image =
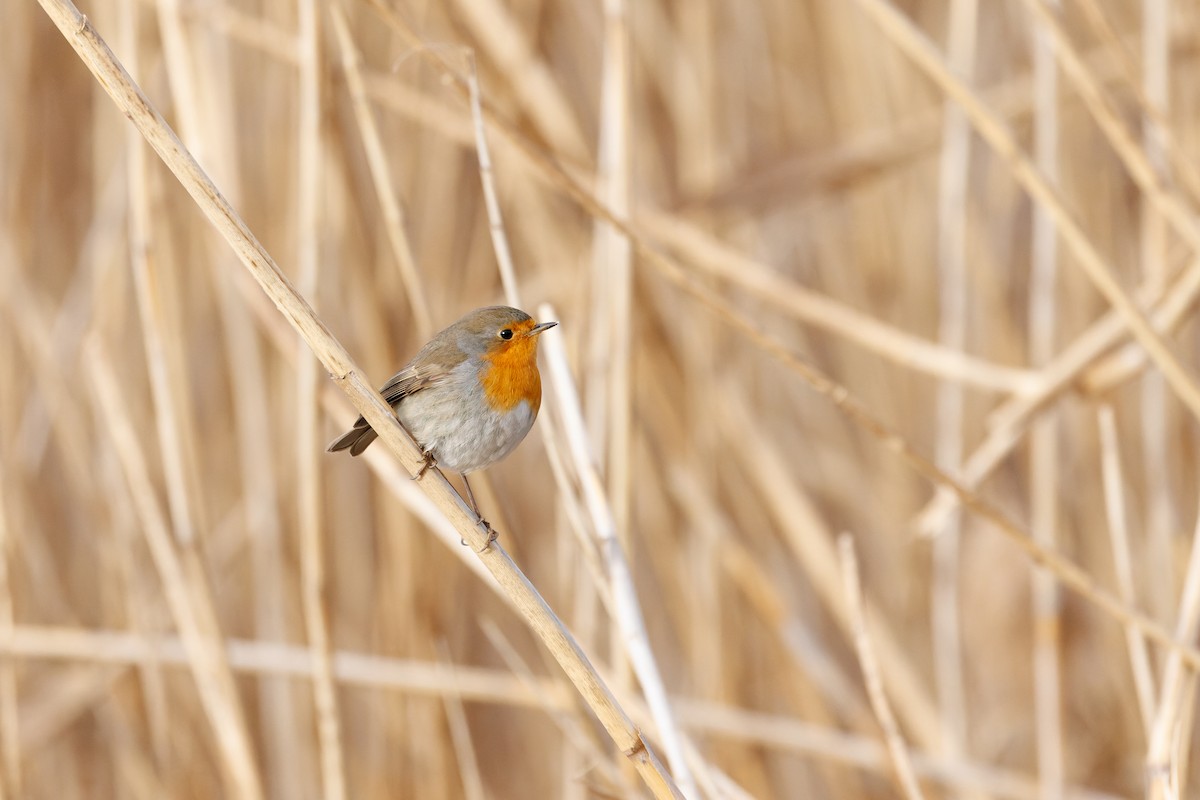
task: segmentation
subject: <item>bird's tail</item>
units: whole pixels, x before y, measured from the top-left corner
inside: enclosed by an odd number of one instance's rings
[[[352,456],[358,456],[377,438],[377,434],[361,416],[352,429],[331,443],[327,448],[327,452],[336,452],[349,449]]]

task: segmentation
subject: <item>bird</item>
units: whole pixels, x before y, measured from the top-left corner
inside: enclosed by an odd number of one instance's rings
[[[541,379],[537,364],[537,337],[559,323],[535,321],[527,312],[508,306],[489,306],[473,310],[438,333],[402,368],[379,389],[405,428],[418,441],[426,462],[414,478],[418,480],[433,466],[461,474],[473,510],[488,530],[488,545],[497,537],[480,513],[466,476],[489,466],[508,456],[531,430],[541,405]],[[361,415],[350,430],[329,444],[327,452],[347,451],[358,457],[377,437],[377,433]]]

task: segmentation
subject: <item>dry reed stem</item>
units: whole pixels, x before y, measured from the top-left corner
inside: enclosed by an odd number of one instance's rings
[[[319,442],[318,365],[314,358],[301,358],[296,370],[296,416],[297,512],[300,542],[301,598],[313,667],[312,689],[321,766],[320,770],[324,800],[345,800],[347,789],[337,698],[332,674],[330,626],[326,610],[327,585],[322,513],[319,459],[323,453]],[[301,0],[298,6],[299,28],[299,72],[297,172],[297,288],[315,305],[317,301],[319,265],[323,238],[321,234],[322,157],[320,28],[316,0]],[[417,298],[413,304],[424,308],[423,298]]]
[[[1128,603],[1134,603],[1136,596],[1124,496],[1125,488],[1114,412],[1111,405],[1102,404],[1097,411],[1101,451],[1101,463],[1106,512],[1119,595]],[[1126,630],[1126,636],[1137,699],[1144,730],[1148,739],[1152,728],[1156,696],[1148,650],[1144,639],[1135,629]]]
[[[542,346],[555,401],[554,408],[563,429],[565,448],[591,519],[593,533],[605,564],[612,601],[611,611],[623,648],[633,667],[661,738],[674,776],[684,796],[698,800],[699,794],[684,755],[682,735],[675,721],[662,676],[649,641],[642,612],[630,568],[617,531],[614,517],[592,454],[577,390],[571,376],[564,343],[560,337],[548,339]],[[543,303],[537,311],[540,319],[556,319],[555,309]]]
[[[521,679],[503,671],[455,664],[452,676],[445,665],[340,650],[333,653],[334,676],[339,684],[350,687],[386,689],[435,696],[453,692],[466,701],[497,703],[518,708],[539,708],[558,711],[578,708],[569,687],[561,680],[546,678]],[[184,642],[179,636],[163,634],[149,635],[120,630],[92,629],[20,624],[14,627],[12,641],[0,650],[6,656],[97,665],[131,666],[158,658],[166,666],[189,668],[189,656]],[[241,674],[269,674],[289,678],[311,678],[314,667],[307,646],[266,641],[231,638],[226,641],[229,665]]]
[[[1145,765],[1146,797],[1150,800],[1166,800],[1179,797],[1180,788],[1184,785],[1180,777],[1183,768],[1180,762],[1181,753],[1177,751],[1179,731],[1185,719],[1185,710],[1196,685],[1196,668],[1186,669],[1178,653],[1169,653],[1164,667],[1160,693],[1149,735]],[[1191,548],[1175,628],[1176,636],[1185,641],[1193,641],[1200,630],[1200,515],[1198,515],[1192,538]]]
[[[115,552],[116,568],[127,589],[125,603],[131,630],[138,636],[153,636],[163,614],[161,607],[154,606],[152,600],[157,592],[145,570],[140,569],[134,554],[138,552],[135,515],[128,499],[121,489],[119,470],[113,463],[115,455],[108,452],[106,469],[101,470],[102,480],[106,491],[114,503],[114,530],[122,532],[112,536],[109,544]],[[168,775],[173,768],[170,735],[170,721],[162,665],[156,652],[137,664],[142,697],[147,709],[147,720],[155,764],[160,774]]]
[[[163,296],[174,291],[175,281],[170,269],[159,265],[150,233],[150,203],[143,144],[135,131],[130,131],[131,259],[153,401],[157,435],[167,489],[168,502],[174,536],[184,546],[193,546],[199,529],[196,508],[189,485],[195,483],[197,470],[194,457],[194,447],[187,444],[194,437],[186,430],[193,415],[186,406],[187,388],[182,385],[184,372],[179,361],[178,336],[169,321],[174,317],[168,309],[177,305],[177,298]]]
[[[233,389],[233,413],[238,442],[254,444],[237,448],[243,506],[242,524],[255,533],[250,542],[250,558],[255,588],[254,623],[259,636],[283,640],[291,635],[285,610],[288,596],[284,534],[279,505],[287,491],[271,448],[276,438],[271,423],[274,413],[269,406],[267,356],[262,351],[250,314],[242,303],[250,282],[231,272],[227,258],[213,253],[213,268],[226,267],[222,272],[211,275],[217,297]],[[300,757],[294,732],[300,724],[292,688],[286,682],[269,678],[260,682],[258,709],[266,724],[266,762],[271,766],[295,764]],[[278,790],[285,793],[303,782],[300,770],[281,767],[271,769],[279,782]]]
[[[147,545],[153,557],[172,615],[184,641],[195,682],[222,754],[231,789],[242,798],[262,798],[262,790],[244,717],[233,680],[222,648],[223,642],[202,572],[194,551],[173,541],[168,523],[159,506],[145,460],[109,360],[101,345],[94,338],[84,347],[84,357],[89,369],[89,378],[104,416],[133,500]]]
[[[1147,497],[1146,530],[1146,561],[1152,570],[1167,575],[1174,571],[1173,540],[1177,527],[1169,482],[1173,470],[1169,463],[1171,444],[1168,437],[1169,400],[1161,374],[1151,371],[1141,377],[1141,389],[1144,474]],[[1169,56],[1166,47],[1168,23],[1165,0],[1148,0],[1143,6],[1143,84],[1148,100],[1142,126],[1141,142],[1149,165],[1161,176],[1165,171],[1167,130],[1157,122],[1149,108],[1156,107],[1167,110],[1169,101],[1166,75]],[[1144,281],[1155,288],[1165,285],[1169,273],[1168,252],[1170,226],[1151,204],[1142,202],[1140,212],[1141,269]],[[1174,608],[1177,585],[1174,580],[1154,581],[1149,588],[1149,605],[1159,619],[1168,619]],[[1197,198],[1193,192],[1191,199],[1193,209]]]
[[[0,656],[0,763],[2,770],[0,777],[0,798],[22,796],[20,737],[17,685],[15,666],[11,656]],[[14,632],[13,598],[9,575],[9,559],[13,549],[8,517],[8,504],[5,496],[9,486],[4,466],[5,458],[0,458],[0,647],[8,648],[13,640]],[[4,443],[0,441],[0,449],[4,449]]]
[[[1187,755],[1190,749],[1192,741],[1192,729],[1196,721],[1195,701],[1197,697],[1197,683],[1194,679],[1185,688],[1181,704],[1182,708],[1173,746],[1176,752],[1176,762],[1178,766],[1177,786],[1187,787],[1190,768],[1190,764]]]
[[[197,471],[190,420],[195,418],[185,399],[188,395],[178,344],[180,338],[171,322],[176,316],[170,309],[178,305],[178,297],[174,296],[175,281],[172,271],[157,264],[158,258],[150,232],[150,190],[146,174],[144,146],[136,131],[130,131],[130,234],[132,254],[131,263],[142,325],[142,333],[161,455],[173,534],[183,547],[192,547],[196,541],[197,530],[205,528],[197,519],[197,508],[190,486],[196,479]]]
[[[332,3],[330,10],[334,30],[342,56],[341,61],[346,82],[353,104],[356,119],[391,249],[407,292],[408,304],[417,334],[422,341],[426,340],[435,332],[420,271],[416,265],[408,235],[404,209],[392,184],[389,160],[372,110],[367,100],[361,70],[361,56],[350,33],[341,3]]]
[[[411,477],[397,461],[383,452],[372,449],[362,455],[378,480],[426,529],[434,535],[486,586],[515,611],[519,611],[494,575],[478,560],[464,550],[458,529],[441,513],[437,504],[413,482]],[[334,389],[334,393],[325,392],[327,410],[335,406],[340,409],[344,407],[343,394]],[[348,427],[351,420],[348,414],[339,414],[338,418],[342,427]]]
[[[176,272],[156,251],[152,233],[150,188],[144,146],[136,131],[127,131],[127,145],[129,149],[130,267],[133,274],[161,457],[174,536],[183,546],[193,546],[198,532],[205,527],[199,513],[196,458],[195,437],[191,422],[194,417],[187,399],[191,396],[186,384],[178,333],[173,326],[178,301]],[[170,7],[160,4],[159,18],[165,39],[183,36],[177,7],[164,0]],[[131,46],[136,42],[137,28],[135,18],[128,36]],[[179,58],[186,59],[190,45],[181,50]],[[179,68],[190,78],[190,67]],[[135,45],[130,51],[138,58]]]
[[[667,68],[672,80],[672,90],[666,93],[677,98],[671,105],[679,130],[687,133],[676,137],[675,167],[678,171],[680,187],[688,193],[709,193],[718,182],[718,145],[713,116],[720,71],[714,60],[700,55],[718,33],[716,5],[708,3],[698,3],[687,9],[677,9],[675,19],[682,52]]]
[[[690,531],[687,562],[680,567],[695,585],[706,589],[695,593],[691,601],[694,618],[689,631],[691,642],[687,650],[691,671],[691,694],[709,698],[723,697],[730,671],[723,659],[713,658],[711,654],[721,652],[728,636],[728,626],[721,613],[730,606],[721,589],[724,575],[728,574],[731,585],[738,586],[738,571],[730,562],[735,560],[749,572],[758,566],[736,534],[728,516],[707,489],[711,484],[692,471],[668,465],[663,495],[670,493],[683,516],[680,528]],[[785,606],[770,580],[759,570],[761,593],[747,592],[746,600],[753,613],[757,613],[785,648],[787,640],[782,620]],[[767,606],[773,614],[764,614],[761,606],[756,607],[754,602],[764,594],[769,595]],[[736,553],[730,559],[723,558],[723,552]],[[715,752],[709,758],[717,760]]]
[[[468,51],[466,71],[475,148],[478,160],[480,177],[491,241],[506,301],[513,307],[522,307],[515,269],[504,225],[502,213],[496,189],[496,182],[483,117],[477,66],[473,52]]]
[[[1141,310],[1115,279],[1112,268],[1087,235],[1056,189],[1023,153],[1001,119],[983,104],[977,95],[946,69],[942,58],[910,21],[884,0],[856,0],[876,22],[885,36],[903,52],[952,100],[962,107],[979,133],[1008,165],[1013,177],[1038,204],[1052,214],[1060,236],[1091,283],[1120,315],[1134,337],[1140,342],[1178,397],[1194,416],[1200,419],[1200,389]],[[1179,232],[1186,237],[1192,226],[1188,225]]]
[[[1059,651],[1061,644],[1061,604],[1059,590],[1052,575],[1035,567],[1032,577],[1032,607],[1035,738],[1041,796],[1046,800],[1061,799],[1065,782],[1062,673]],[[1058,250],[1054,219],[1045,207],[1035,207],[1029,286],[1029,361],[1037,368],[1051,361],[1056,353],[1058,264]],[[1029,468],[1029,498],[1032,536],[1040,545],[1055,548],[1059,514],[1059,474],[1060,468],[1058,415],[1050,411],[1035,421],[1030,431]],[[1037,167],[1052,185],[1058,186],[1060,136],[1058,75],[1051,48],[1045,33],[1036,27],[1034,31],[1034,156]]]
[[[145,146],[135,131],[128,131],[126,145],[129,221],[128,230],[131,243],[130,267],[136,275],[147,272],[151,239],[150,189],[146,163],[147,155]],[[139,667],[157,764],[164,773],[171,768],[171,751],[167,735],[169,723],[162,673],[156,659],[150,659]],[[150,595],[153,590],[138,576],[135,584],[132,580],[137,573],[130,550],[134,537],[127,536],[116,544],[117,558],[135,590],[130,592],[130,618],[134,625],[149,633],[149,615],[139,601]],[[120,4],[120,37],[125,50],[130,54],[132,67],[136,70],[140,54],[137,44],[140,21],[139,7],[134,0],[124,0]],[[121,497],[120,483],[113,471],[104,475],[115,497]],[[127,501],[121,504],[127,522],[132,530],[134,517]],[[78,339],[82,341],[85,331],[79,330]]]
[[[308,344],[405,469],[415,474],[423,461],[418,447],[402,430],[387,404],[365,381],[349,357],[293,287],[123,69],[85,17],[67,0],[40,0],[43,8],[119,107],[130,118],[240,258],[247,269]],[[476,516],[440,475],[429,475],[420,484],[469,543],[479,552],[481,559],[505,589],[531,626],[562,666],[621,751],[629,758],[656,797],[678,797],[678,790],[653,753],[612,697],[573,638],[499,545],[488,546],[489,535]],[[235,771],[243,791],[258,787],[248,781],[255,772]],[[241,758],[248,761],[249,746],[241,747]],[[107,406],[109,414],[119,413],[117,406]]]
[[[443,704],[463,783],[463,793],[465,800],[486,800],[486,794],[471,738],[471,733],[461,697],[457,692],[448,692],[443,695]],[[452,683],[456,681],[456,666],[452,661],[447,643],[442,639],[438,644],[441,665],[449,674]]]
[[[20,723],[16,669],[12,659],[8,654],[0,655],[0,800],[21,795],[22,781],[21,770]],[[11,444],[0,438],[0,647],[7,649],[13,641],[15,623],[9,565],[14,542],[10,527],[8,494],[14,485],[9,476],[6,464],[13,463],[9,456]],[[14,272],[11,244],[4,229],[0,228],[0,283],[7,287]],[[0,378],[0,401],[8,402],[8,396],[16,393],[15,382]],[[0,358],[9,363],[15,363],[13,341],[0,342]],[[0,304],[8,300],[9,291],[0,289]]]
[[[563,436],[558,429],[558,424],[552,415],[548,415],[541,420],[546,455],[554,477],[563,514],[574,537],[572,553],[582,556],[583,562],[591,577],[591,588],[609,615],[614,616],[611,589],[605,575],[601,554],[596,540],[589,531],[584,499],[579,496],[567,467],[567,454]]]
[[[939,343],[951,351],[966,352],[969,293],[967,268],[968,180],[970,161],[970,128],[960,108],[949,103],[944,111],[943,146],[938,169],[938,213]],[[964,677],[959,593],[961,514],[948,516],[945,528],[933,543],[933,587],[930,600],[934,663],[943,752],[952,758],[966,750],[968,726]],[[957,473],[963,455],[965,400],[964,386],[951,382],[939,383],[936,408],[937,430],[935,462],[949,474]],[[974,73],[978,19],[978,0],[956,0],[950,6],[947,37],[950,66],[968,82]]]
[[[899,730],[886,693],[867,628],[863,608],[864,604],[855,549],[851,535],[843,533],[837,537],[842,579],[853,627],[856,652],[870,702],[881,728],[895,774],[895,779],[902,794],[910,800],[919,800],[924,797],[916,779],[906,745]]]
[[[631,355],[634,332],[632,285],[632,250],[629,239],[602,220],[593,221],[592,285],[593,295],[590,366],[587,382],[592,440],[601,474],[605,476],[618,541],[627,553],[631,548],[630,507],[632,419]],[[604,34],[597,163],[597,197],[618,216],[629,219],[631,198],[630,111],[631,57],[627,22],[628,10],[624,0],[603,0]]]

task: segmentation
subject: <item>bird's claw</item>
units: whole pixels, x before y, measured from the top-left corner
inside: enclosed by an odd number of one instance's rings
[[[482,554],[488,551],[493,543],[498,539],[498,533],[487,520],[480,517],[477,523],[482,525],[487,532],[487,538],[483,547],[475,552],[478,554]],[[467,546],[468,542],[464,539],[460,539],[461,546]]]
[[[483,548],[482,548],[476,552],[480,554],[487,552],[490,548],[493,542],[497,540],[499,534],[490,524],[489,522],[481,517],[479,522],[483,525],[487,532],[487,538]]]
[[[436,467],[436,460],[430,450],[423,450],[422,454],[424,461],[421,467],[412,479],[418,481],[422,479],[427,471],[431,468]]]

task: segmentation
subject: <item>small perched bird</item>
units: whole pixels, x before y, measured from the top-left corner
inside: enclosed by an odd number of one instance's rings
[[[421,478],[430,465],[461,473],[474,511],[480,513],[465,475],[503,459],[526,437],[536,417],[541,403],[541,381],[537,363],[537,337],[558,322],[537,323],[524,311],[503,305],[476,309],[434,336],[405,367],[393,376],[380,390],[404,426],[420,444],[427,462],[416,477]],[[378,436],[361,415],[351,429],[328,446],[329,453],[349,449],[352,456],[359,456]]]

